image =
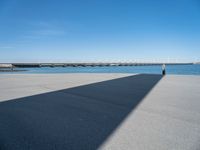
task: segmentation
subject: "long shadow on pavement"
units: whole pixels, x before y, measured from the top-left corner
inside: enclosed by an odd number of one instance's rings
[[[61,90],[12,100],[0,103],[0,150],[27,150],[32,149],[37,150],[68,149],[72,150],[83,149],[89,150],[90,149],[97,149],[112,133],[134,109],[143,99],[148,93],[158,82],[163,77],[160,75],[152,75],[143,74],[115,79],[87,85]]]

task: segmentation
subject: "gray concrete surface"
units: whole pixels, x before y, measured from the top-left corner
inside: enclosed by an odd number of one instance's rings
[[[4,101],[12,99],[24,97],[48,92],[55,91],[63,89],[70,88],[78,86],[90,84],[113,79],[123,77],[130,76],[130,74],[103,74],[105,73],[100,74],[76,73],[72,74],[68,73],[70,74],[30,74],[26,75],[20,74],[0,74],[0,101]]]
[[[159,75],[155,75],[107,74],[61,74],[47,75],[32,74],[28,75],[0,75],[0,150],[14,150],[18,149],[22,150],[29,149],[33,150],[70,149],[91,149],[124,150],[131,149],[138,150],[200,150],[200,143],[200,76],[192,76],[168,75],[163,77]]]

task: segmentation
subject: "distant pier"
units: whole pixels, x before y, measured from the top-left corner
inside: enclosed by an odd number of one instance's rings
[[[138,63],[135,62],[131,63],[0,63],[0,68],[31,68],[48,67],[101,67],[118,66],[149,66],[158,65],[162,65],[163,63]],[[194,63],[165,63],[167,65],[191,65]]]

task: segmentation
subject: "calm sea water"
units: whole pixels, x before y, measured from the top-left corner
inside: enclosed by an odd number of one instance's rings
[[[48,67],[40,68],[24,68],[22,69],[27,71],[17,72],[10,72],[10,74],[15,74],[13,73],[22,74],[30,74],[35,73],[39,74],[44,73],[144,73],[161,74],[161,66],[112,66],[108,67],[56,67],[52,68]],[[200,75],[200,65],[168,65],[167,64],[166,69],[167,74],[175,74],[194,75]],[[3,72],[0,73],[3,74]]]

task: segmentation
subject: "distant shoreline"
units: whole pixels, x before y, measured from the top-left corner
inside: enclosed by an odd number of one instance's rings
[[[10,64],[0,63],[0,68],[4,68],[2,69],[9,68],[32,68],[49,67],[98,67],[107,66],[105,67],[114,66],[152,66],[165,64],[166,65],[192,65],[195,63],[146,63],[126,62],[125,63],[123,62],[115,63],[117,62],[109,63],[105,63],[99,62],[101,63],[14,63]]]

